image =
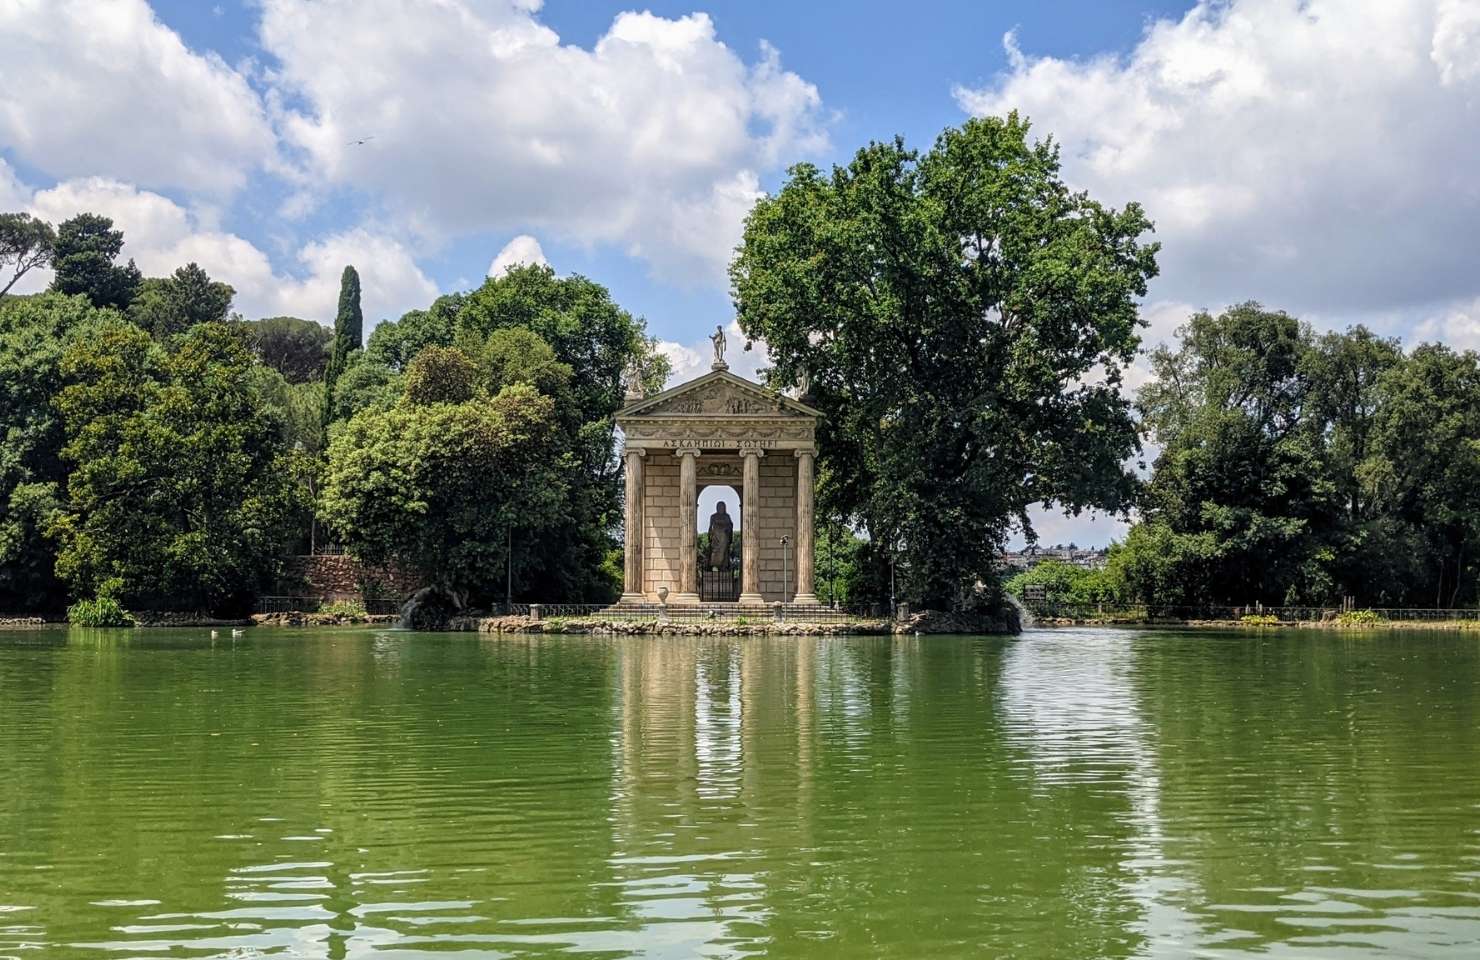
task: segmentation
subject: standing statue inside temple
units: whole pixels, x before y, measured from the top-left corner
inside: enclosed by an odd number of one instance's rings
[[[725,503],[721,501],[716,504],[716,512],[709,518],[708,537],[709,550],[704,567],[713,570],[727,570],[731,569],[730,549],[733,537],[733,522],[727,511]]]

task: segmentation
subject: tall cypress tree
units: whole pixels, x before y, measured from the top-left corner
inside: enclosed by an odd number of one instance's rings
[[[361,348],[363,344],[363,316],[360,301],[360,281],[354,266],[346,266],[342,275],[331,356],[324,375],[323,406],[321,420],[325,443],[322,448],[327,450],[327,431],[332,418],[334,394],[337,381],[347,366],[350,353]]]

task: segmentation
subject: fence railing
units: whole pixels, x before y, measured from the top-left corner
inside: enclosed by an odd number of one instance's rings
[[[319,613],[330,607],[342,604],[363,607],[368,616],[398,615],[405,601],[393,598],[368,599],[279,596],[258,596],[253,612],[261,614],[306,613]]]
[[[1088,603],[1074,604],[1034,601],[1027,601],[1024,606],[1037,618],[1082,620],[1095,619],[1112,619],[1158,621],[1220,620],[1238,621],[1247,616],[1273,617],[1280,622],[1309,622],[1335,618],[1343,612],[1340,606],[1265,606],[1261,605],[1203,606],[1106,603]],[[1425,621],[1480,620],[1480,608],[1427,608],[1405,607],[1391,608],[1366,608],[1384,619],[1394,621]]]

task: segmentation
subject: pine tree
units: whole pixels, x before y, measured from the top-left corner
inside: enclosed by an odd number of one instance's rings
[[[322,426],[325,436],[324,448],[327,448],[327,433],[332,416],[336,383],[348,365],[351,352],[363,346],[363,315],[360,302],[360,281],[354,266],[346,266],[342,275],[331,356],[325,371],[325,388],[323,394]]]

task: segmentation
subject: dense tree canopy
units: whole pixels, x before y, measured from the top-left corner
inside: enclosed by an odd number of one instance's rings
[[[253,352],[262,363],[278,372],[291,383],[299,384],[322,380],[329,359],[334,336],[333,331],[316,322],[288,316],[281,316],[252,321],[244,321],[248,342]]]
[[[1120,373],[1137,352],[1137,301],[1155,271],[1155,245],[1141,241],[1151,224],[1135,204],[1114,211],[1064,186],[1054,145],[1029,141],[1027,122],[1015,116],[972,120],[946,132],[923,154],[896,142],[871,144],[828,176],[807,164],[795,167],[779,193],[756,203],[731,273],[740,325],[747,335],[768,342],[777,386],[809,380],[813,403],[825,413],[819,438],[824,507],[861,525],[875,541],[899,545],[903,596],[935,606],[960,604],[974,582],[992,579],[997,554],[1014,522],[1030,529],[1027,507],[1041,501],[1118,511],[1129,507],[1136,480],[1123,464],[1139,447],[1130,405],[1119,393]]]
[[[67,468],[61,454],[66,439],[62,421],[53,401],[62,388],[62,356],[71,343],[91,337],[105,321],[118,322],[117,313],[95,309],[84,296],[44,295],[0,302],[0,610],[59,610],[65,606],[64,590],[54,571],[57,549],[45,532],[61,504]]]
[[[226,321],[235,292],[229,284],[211,280],[204,270],[193,262],[177,269],[170,277],[143,279],[128,309],[128,317],[135,324],[160,339],[183,332],[199,324]]]
[[[55,272],[51,288],[56,293],[85,295],[95,306],[127,309],[143,279],[132,260],[122,266],[116,264],[124,243],[122,232],[114,229],[111,218],[85,212],[58,225],[51,261]]]
[[[1421,345],[1405,357],[1398,344],[1360,328],[1317,336],[1291,316],[1246,302],[1217,315],[1196,313],[1178,333],[1178,342],[1153,354],[1153,378],[1139,393],[1146,425],[1162,448],[1141,505],[1141,522],[1130,531],[1120,559],[1126,593],[1140,599],[1165,603],[1336,603],[1348,595],[1367,605],[1442,604],[1476,599],[1480,533],[1480,358],[1437,345]]]
[[[135,325],[113,320],[68,347],[62,359],[63,388],[56,399],[68,439],[62,455],[70,466],[65,506],[51,524],[60,546],[56,572],[80,595],[109,594],[128,605],[154,609],[239,610],[271,580],[297,508],[297,490],[280,439],[281,422],[270,414],[252,382],[253,359],[238,327],[204,323],[189,330],[173,350],[164,350]]]
[[[0,213],[0,283],[1,298],[30,270],[44,266],[51,261],[57,235],[51,224],[25,213]]]
[[[568,465],[558,456],[552,400],[521,384],[455,402],[407,397],[391,410],[362,412],[337,431],[331,443],[322,514],[357,555],[372,562],[396,562],[420,575],[424,583],[446,589],[465,604],[469,598],[489,599],[503,579],[511,530],[537,531],[552,522],[563,501]]]

